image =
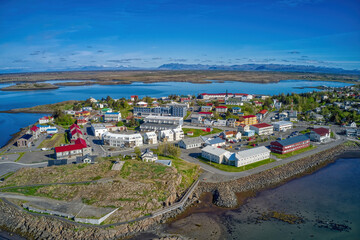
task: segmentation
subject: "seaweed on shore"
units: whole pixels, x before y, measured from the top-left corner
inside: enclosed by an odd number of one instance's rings
[[[258,219],[258,220],[267,221],[274,219],[291,224],[300,224],[305,222],[304,218],[300,216],[292,215],[294,214],[289,214],[281,212],[274,211],[270,211],[268,212],[264,212]]]

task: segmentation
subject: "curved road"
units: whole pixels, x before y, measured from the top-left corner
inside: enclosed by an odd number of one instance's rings
[[[0,176],[2,176],[10,172],[14,172],[21,168],[26,167],[46,167],[48,164],[48,162],[36,163],[32,164],[28,164],[13,162],[0,162]]]

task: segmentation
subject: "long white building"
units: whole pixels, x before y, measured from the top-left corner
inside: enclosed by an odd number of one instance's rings
[[[183,124],[183,118],[181,117],[158,116],[157,116],[150,115],[144,118],[144,122],[140,127],[141,131],[148,130],[157,131],[170,129],[181,128]]]
[[[114,147],[125,147],[130,148],[140,146],[144,145],[143,144],[143,139],[141,135],[139,133],[135,134],[120,134],[107,132],[102,135],[103,137],[103,143]]]
[[[273,123],[274,131],[280,131],[284,132],[289,129],[292,129],[293,127],[293,123],[288,121],[278,121],[280,122],[275,122]]]
[[[104,133],[108,132],[108,130],[106,126],[104,125],[106,124],[99,123],[97,124],[91,124],[91,128],[92,132],[95,137],[101,137]]]

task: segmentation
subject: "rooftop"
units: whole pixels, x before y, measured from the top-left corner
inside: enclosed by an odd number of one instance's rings
[[[265,123],[261,123],[252,125],[254,127],[258,128],[258,129],[262,128],[273,127],[272,125]]]
[[[259,146],[261,147],[257,147],[242,151],[240,151],[237,153],[237,157],[239,158],[243,158],[259,154],[266,153],[270,153],[270,150],[264,146]]]
[[[226,153],[229,151],[220,148],[209,146],[207,146],[203,148],[202,151],[205,152],[215,155],[218,155],[216,156],[221,155]]]
[[[291,138],[283,139],[285,140],[275,141],[277,142],[283,146],[287,146],[290,145],[300,142],[302,142],[310,139],[304,135],[298,135],[300,136],[296,136]]]
[[[323,127],[319,128],[316,128],[312,130],[314,132],[320,135],[321,136],[326,136],[324,135],[329,134],[330,130],[326,128],[322,128]]]

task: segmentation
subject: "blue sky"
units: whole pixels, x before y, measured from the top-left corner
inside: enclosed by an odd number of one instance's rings
[[[204,64],[230,65],[252,63],[273,63],[311,65],[333,67],[341,67],[345,69],[360,69],[360,0],[239,0],[235,1],[187,0],[177,1],[165,0],[71,1],[62,1],[0,0],[0,72],[23,71],[47,71],[77,68],[89,66],[108,67],[130,66],[137,67],[156,67],[165,63]]]

